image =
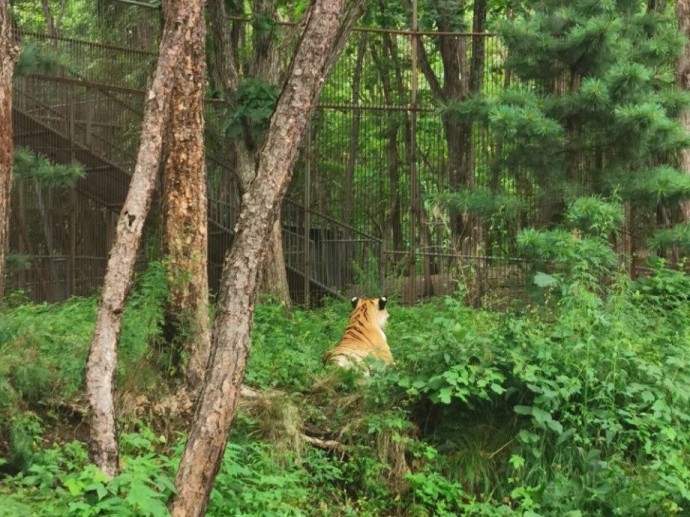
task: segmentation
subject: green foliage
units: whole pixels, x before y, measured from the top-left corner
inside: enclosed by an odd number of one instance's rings
[[[579,237],[576,233],[564,230],[539,231],[532,229],[526,229],[518,237],[518,247],[526,256],[547,261],[551,261],[568,269],[582,265],[586,268],[595,270],[602,274],[607,272],[619,262],[615,253],[607,244],[598,238]]]
[[[354,284],[365,292],[376,292],[380,290],[382,281],[381,274],[381,268],[378,260],[371,249],[366,249],[363,259],[351,261],[354,274]]]
[[[566,290],[583,288],[597,291],[600,283],[611,275],[612,270],[616,270],[619,260],[609,241],[610,235],[617,235],[623,220],[622,208],[618,202],[612,202],[596,197],[580,197],[571,203],[566,211],[565,218],[574,229],[570,231],[563,229],[546,230],[526,229],[519,233],[517,238],[518,250],[530,260],[534,283],[539,289],[561,287],[561,294],[568,296]],[[543,273],[544,269],[550,270],[552,274]],[[544,291],[537,291],[538,298]]]
[[[5,440],[14,452],[9,462],[9,470],[24,470],[30,465],[35,433],[28,433],[25,419],[20,416],[25,408],[42,409],[79,397],[84,381],[84,368],[93,331],[97,307],[95,298],[74,298],[60,304],[52,305],[21,304],[15,307],[8,306],[0,314],[0,441]],[[162,319],[163,302],[167,294],[164,269],[161,263],[152,263],[138,281],[137,286],[126,305],[119,345],[118,376],[123,387],[128,382],[139,391],[155,388],[158,381],[156,369],[146,365],[146,358],[151,352],[151,345],[159,338]]]
[[[233,102],[234,107],[228,115],[223,128],[226,135],[231,138],[249,138],[252,142],[256,142],[267,127],[274,110],[279,91],[277,87],[263,80],[250,78],[243,80],[234,94]]]
[[[506,67],[514,78],[510,87],[480,102],[471,98],[451,108],[457,117],[486,124],[497,141],[490,168],[517,180],[518,195],[537,196],[545,203],[555,205],[546,224],[558,225],[563,222],[562,208],[575,192],[588,197],[611,196],[635,203],[637,218],[651,217],[658,203],[673,204],[690,196],[689,179],[665,163],[675,153],[688,146],[688,137],[676,119],[689,99],[688,94],[675,88],[673,65],[683,41],[670,10],[651,10],[642,2],[595,2],[580,0],[567,3],[545,0],[525,4],[515,9],[515,17],[498,21],[496,28],[507,48]],[[620,226],[620,218],[611,212],[609,226]]]
[[[53,164],[45,157],[22,148],[16,148],[14,154],[13,169],[14,177],[32,179],[41,187],[56,187],[73,186],[77,181],[85,176],[85,173],[82,166],[77,164]]]
[[[8,480],[4,487],[0,489],[0,508],[19,508],[28,515],[50,516],[55,515],[93,516],[100,515],[145,516],[153,517],[169,515],[166,506],[167,499],[174,491],[171,474],[172,468],[170,460],[153,452],[151,446],[138,450],[138,456],[122,456],[122,473],[110,480],[98,469],[89,463],[84,445],[78,442],[71,442],[62,447],[44,450],[26,472]]]
[[[309,496],[306,487],[305,470],[293,463],[281,467],[271,455],[266,445],[259,443],[242,444],[228,443],[222,468],[218,475],[209,510],[210,515],[305,515],[302,503]]]
[[[587,234],[595,237],[606,238],[613,233],[617,234],[624,222],[623,210],[619,203],[610,202],[597,197],[580,197],[571,204],[566,214],[566,219],[576,228]]]
[[[18,472],[27,469],[33,458],[36,446],[40,441],[42,429],[39,419],[34,415],[30,413],[14,415],[9,423],[9,450],[5,465],[0,465],[1,469],[11,472]]]
[[[449,206],[457,210],[478,215],[487,221],[500,212],[504,218],[516,218],[525,208],[523,200],[513,195],[505,193],[496,193],[487,188],[482,187],[478,187],[474,189],[467,189],[457,192],[443,192],[434,197],[433,200],[443,206]]]
[[[643,172],[632,182],[628,184],[625,192],[630,199],[634,200],[636,204],[640,204],[656,206],[658,202],[675,203],[690,196],[690,177],[676,169],[666,166],[661,166]],[[620,179],[621,172],[613,176]]]
[[[153,346],[162,340],[162,331],[164,320],[164,306],[169,293],[166,275],[166,266],[164,262],[158,261],[153,261],[148,264],[147,270],[136,280],[136,287],[129,298],[125,307],[119,346],[119,354],[118,375],[122,378],[137,378],[145,381],[146,368],[135,375],[129,375],[129,369],[138,370],[142,368],[142,360],[148,356]],[[156,380],[154,372],[149,372],[152,377],[145,382],[145,387],[154,387]],[[161,360],[164,361],[169,357],[161,353]]]
[[[55,73],[65,66],[64,60],[53,52],[30,41],[23,41],[21,45],[21,51],[19,59],[14,69],[15,76],[20,76],[35,73]]]
[[[650,238],[647,244],[653,249],[671,249],[675,247],[686,255],[690,250],[690,223],[684,223],[673,227],[656,231]]]
[[[273,389],[279,386],[290,391],[302,391],[311,386],[315,376],[322,368],[322,355],[339,340],[350,309],[346,304],[329,305],[319,313],[296,311],[290,314],[283,307],[274,305],[260,305],[255,312],[252,346],[246,377],[248,384],[266,389]]]
[[[6,256],[6,265],[9,271],[24,271],[29,270],[31,266],[30,257],[26,255],[14,253],[11,253]]]
[[[392,306],[387,333],[396,361],[393,367],[375,368],[368,378],[322,366],[321,355],[339,338],[351,308],[344,302],[331,303],[316,311],[293,310],[263,303],[258,308],[246,383],[288,393],[270,404],[248,405],[239,414],[212,493],[208,515],[649,515],[683,514],[690,506],[690,372],[687,356],[690,345],[690,276],[655,262],[652,275],[634,282],[609,270],[592,243],[602,244],[620,219],[618,204],[594,198],[578,200],[569,210],[569,221],[590,236],[580,238],[562,230],[529,234],[523,239],[564,265],[563,270],[536,275],[537,284],[560,293],[556,302],[517,313],[496,314],[468,308],[456,297],[439,298],[415,307]],[[11,425],[0,428],[0,443],[11,445],[0,467],[7,474],[0,488],[0,510],[19,515],[164,515],[182,445],[178,438],[161,435],[140,422],[138,432],[121,435],[122,474],[109,482],[88,465],[83,445],[75,443],[40,451],[49,417],[19,410],[19,404],[37,406],[69,392],[45,388],[39,380],[62,347],[46,346],[42,355],[24,357],[21,374],[10,353],[21,335],[26,349],[37,345],[41,329],[51,329],[52,342],[60,344],[80,326],[76,314],[85,313],[84,320],[95,318],[94,300],[74,301],[54,307],[21,306],[5,309],[0,330],[0,409],[12,408]],[[128,319],[142,331],[123,335],[123,363],[130,363],[157,337],[159,301],[165,297],[160,265],[153,265],[139,282]],[[347,454],[330,453],[305,445],[299,437],[305,432],[340,441]],[[123,385],[142,385],[131,378],[153,373],[127,367],[120,371]],[[61,369],[85,361],[63,355]]]

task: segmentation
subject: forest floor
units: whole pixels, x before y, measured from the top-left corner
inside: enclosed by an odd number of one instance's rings
[[[682,514],[690,509],[690,303],[690,278],[683,273],[661,269],[642,281],[613,277],[604,288],[577,278],[544,287],[537,303],[499,313],[469,308],[459,296],[447,295],[410,308],[390,302],[387,336],[397,363],[390,367],[372,363],[369,377],[323,365],[322,354],[338,341],[351,311],[348,304],[330,301],[317,310],[288,310],[266,302],[258,306],[245,384],[255,390],[244,397],[214,489],[208,515],[580,515],[589,514],[662,515]],[[13,295],[0,315],[0,515],[164,515],[191,414],[191,403],[177,387],[173,357],[162,344],[162,310],[166,292],[154,267],[140,277],[124,314],[117,375],[117,400],[122,474],[109,481],[88,463],[85,445],[87,427],[83,388],[84,368],[98,300],[76,298],[54,305],[25,303]]]

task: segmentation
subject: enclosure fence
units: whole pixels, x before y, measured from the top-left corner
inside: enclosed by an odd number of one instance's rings
[[[502,65],[506,55],[497,38],[486,34],[444,33],[358,29],[353,32],[320,97],[318,108],[309,127],[282,210],[283,244],[292,296],[297,303],[316,303],[321,297],[385,293],[411,303],[422,297],[464,289],[474,303],[500,304],[521,294],[529,266],[515,251],[516,234],[524,227],[543,224],[543,211],[558,200],[545,198],[528,178],[509,177],[491,163],[496,144],[487,128],[473,122],[466,126],[443,113],[445,90],[455,86],[460,97],[496,95],[511,82]],[[49,70],[28,70],[17,74],[14,83],[14,145],[42,154],[57,163],[80,163],[86,175],[73,186],[50,185],[35,178],[17,178],[12,191],[10,289],[23,290],[34,300],[58,301],[70,296],[93,294],[101,285],[119,211],[124,201],[137,150],[146,85],[156,64],[156,26],[149,23],[127,46],[91,41],[82,37],[59,37],[22,30],[21,43],[49,56],[58,63]],[[226,102],[208,98],[205,107],[207,134],[206,162],[209,200],[209,273],[212,286],[217,286],[224,256],[231,243],[239,206],[239,195],[232,162],[228,160],[225,128],[230,107]],[[524,201],[519,216],[499,212],[482,219],[443,204],[443,195],[450,190],[479,189],[491,192],[507,191]],[[442,40],[457,49],[457,76],[450,77],[439,59],[433,59]],[[144,264],[158,250],[155,209],[140,262]],[[480,70],[480,80],[471,85],[470,71]]]

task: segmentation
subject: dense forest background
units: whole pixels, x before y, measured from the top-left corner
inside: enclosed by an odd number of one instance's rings
[[[684,515],[690,507],[690,396],[687,253],[690,248],[690,166],[688,162],[686,42],[690,13],[684,1],[571,1],[429,0],[393,2],[368,2],[330,71],[306,130],[280,215],[266,246],[277,268],[264,267],[245,382],[252,395],[243,398],[210,498],[208,515]],[[97,300],[140,144],[147,96],[158,61],[166,2],[111,0],[11,1],[11,12],[21,51],[13,82],[14,159],[6,294],[0,317],[0,512],[15,515],[167,515],[193,402],[180,396],[182,352],[168,313],[177,286],[171,280],[162,185],[158,188],[137,260],[135,282],[123,313],[115,403],[120,437],[120,473],[111,479],[88,462],[84,368],[96,317]],[[209,0],[206,4],[204,124],[209,283],[213,294],[220,288],[222,264],[237,234],[240,211],[298,44],[309,2]],[[350,308],[339,299],[362,294],[389,294],[391,321],[386,330],[396,363],[388,369],[373,363],[368,377],[322,365],[321,356],[340,338]]]

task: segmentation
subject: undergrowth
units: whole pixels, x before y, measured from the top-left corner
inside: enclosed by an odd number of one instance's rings
[[[258,389],[274,392],[274,396],[241,407],[211,498],[208,515],[654,515],[688,514],[690,505],[690,280],[686,274],[657,265],[653,276],[634,282],[622,274],[611,273],[605,283],[576,251],[569,266],[535,276],[546,302],[519,312],[498,314],[468,308],[460,298],[446,296],[415,307],[391,306],[387,334],[397,363],[389,369],[373,364],[374,373],[368,378],[322,365],[321,356],[338,340],[350,311],[345,303],[333,302],[318,310],[287,312],[279,306],[264,304],[257,307],[252,349],[245,382]],[[142,416],[130,415],[129,432],[122,435],[122,473],[110,482],[88,464],[83,442],[65,438],[85,424],[69,420],[63,410],[82,396],[83,369],[96,311],[95,299],[74,299],[58,305],[18,305],[0,313],[0,438],[5,476],[0,482],[0,515],[163,515],[183,443],[183,428],[162,430]],[[141,278],[128,306],[120,345],[118,387],[154,398],[166,381],[165,358],[152,352],[159,337],[165,293],[156,267]],[[304,442],[304,435],[339,442],[343,449],[328,452]]]

